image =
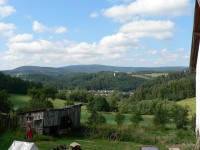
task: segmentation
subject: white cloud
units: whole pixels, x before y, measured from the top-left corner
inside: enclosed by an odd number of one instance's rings
[[[0,31],[4,31],[13,30],[16,28],[14,24],[10,23],[0,23]]]
[[[13,36],[13,30],[9,30],[11,31],[5,31],[3,32],[5,36],[9,37]]]
[[[33,37],[29,34],[22,34],[11,36],[9,41],[11,42],[7,42],[8,50],[4,58],[6,61],[4,62],[10,61],[6,58],[12,59],[10,58],[14,57],[13,60],[17,58],[14,58],[19,55],[19,58],[24,58],[25,56],[30,59],[27,63],[31,63],[35,64],[39,62],[53,66],[56,64],[81,64],[98,63],[113,62],[117,63],[121,60],[125,60],[125,58],[135,59],[126,55],[126,52],[130,50],[138,50],[139,44],[141,38],[146,38],[165,39],[173,36],[174,26],[173,22],[169,21],[146,21],[142,20],[125,24],[114,34],[106,36],[101,39],[97,42],[88,43],[86,42],[74,43],[76,42],[65,40],[61,41],[45,40],[38,40],[30,42]],[[170,54],[167,49],[163,49],[160,53],[155,50],[148,51],[147,53],[154,55],[156,54],[166,58],[171,60],[176,58],[175,55]],[[39,32],[43,32],[50,29],[35,21],[35,30]],[[137,63],[141,62],[145,63],[143,58],[137,58]],[[149,62],[147,59],[146,64],[147,62]]]
[[[97,18],[98,17],[98,13],[96,12],[94,12],[90,14],[90,18]]]
[[[8,50],[4,55],[3,57],[4,63],[9,63],[10,60],[16,60],[16,64],[26,57],[29,61],[24,61],[24,65],[31,64],[29,63],[35,64],[38,62],[43,62],[39,65],[43,64],[47,64],[47,63],[51,65],[60,64],[79,64],[102,63],[109,60],[110,61],[118,60],[118,59],[123,57],[122,51],[119,47],[115,47],[108,49],[107,50],[108,46],[104,45],[102,45],[99,43],[89,43],[83,42],[79,43],[75,43],[71,41],[57,41],[39,40],[35,40],[37,41],[27,42],[11,42],[7,43],[8,49]]]
[[[0,0],[0,19],[5,17],[15,12],[16,12],[15,8],[12,6],[7,5],[5,0]]]
[[[119,29],[119,32],[121,32],[129,34],[129,36],[135,36],[137,38],[144,38],[149,37],[162,40],[165,39],[171,38],[173,37],[173,33],[175,26],[173,22],[169,21],[163,21],[157,20],[159,21],[154,20],[150,21],[140,20],[142,21],[137,21],[125,24]]]
[[[32,34],[19,34],[17,35],[12,36],[9,38],[9,42],[19,42],[28,41],[32,40],[33,36]]]
[[[67,28],[66,28],[62,26],[50,28],[46,26],[45,26],[41,23],[37,21],[34,21],[33,24],[32,28],[33,30],[34,31],[38,33],[46,32],[50,32],[54,33],[59,34],[67,32]]]
[[[180,48],[176,51],[182,52],[186,50],[185,48]]]
[[[189,11],[191,6],[190,0],[167,0],[153,0],[155,1],[149,0],[137,0],[129,4],[119,5],[117,5],[107,9],[104,9],[103,12],[105,16],[109,17],[118,22],[123,22],[131,19],[136,16],[162,16],[173,17],[188,14]]]
[[[185,60],[189,60],[190,56],[182,56],[182,58],[185,62]]]
[[[177,62],[180,57],[177,53],[172,53],[167,49],[162,49],[160,52],[160,59],[157,59],[162,61],[158,61],[157,62],[157,63],[154,64],[158,64],[158,62],[160,63],[160,65],[165,64],[165,65],[168,64],[174,64],[172,63]]]
[[[43,25],[39,22],[38,21],[34,21],[33,24],[32,28],[33,30],[34,31],[38,33],[39,33],[43,32],[48,31],[48,27],[47,27]]]
[[[150,50],[146,51],[146,54],[150,55],[154,55],[158,54],[158,51],[156,50]]]
[[[59,27],[58,27],[54,29],[53,29],[55,33],[59,34],[67,32],[67,29],[65,27],[61,26]]]

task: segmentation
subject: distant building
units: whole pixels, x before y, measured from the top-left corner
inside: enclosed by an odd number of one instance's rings
[[[31,126],[32,130],[34,130],[39,134],[62,134],[67,133],[70,129],[74,127],[78,127],[80,124],[81,108],[82,104],[75,104],[77,105],[73,105],[62,108],[56,109],[44,109],[31,111],[25,112],[19,114],[19,125],[24,128],[28,127],[27,126],[27,125]]]

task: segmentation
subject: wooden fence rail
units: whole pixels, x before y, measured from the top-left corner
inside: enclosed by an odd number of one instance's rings
[[[18,126],[18,118],[16,117],[12,117],[12,118],[7,114],[0,114],[0,131],[2,131],[12,129],[16,129]]]

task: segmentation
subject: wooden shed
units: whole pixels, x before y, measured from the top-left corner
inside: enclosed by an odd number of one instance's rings
[[[27,125],[31,126],[32,130],[34,130],[39,134],[63,134],[67,132],[72,128],[74,127],[78,127],[80,124],[81,108],[82,104],[77,104],[75,105],[67,106],[63,108],[55,109],[44,109],[31,111],[25,112],[19,114],[19,125],[24,128],[28,127],[27,126]]]

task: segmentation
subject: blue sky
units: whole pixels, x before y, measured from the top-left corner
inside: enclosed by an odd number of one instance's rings
[[[175,66],[188,66],[190,54],[194,11],[194,0],[95,0],[60,0],[56,1],[42,0],[0,0],[0,70],[12,69],[21,66],[29,65],[40,66],[58,67],[71,65],[84,64],[97,64],[117,66],[144,67]]]

